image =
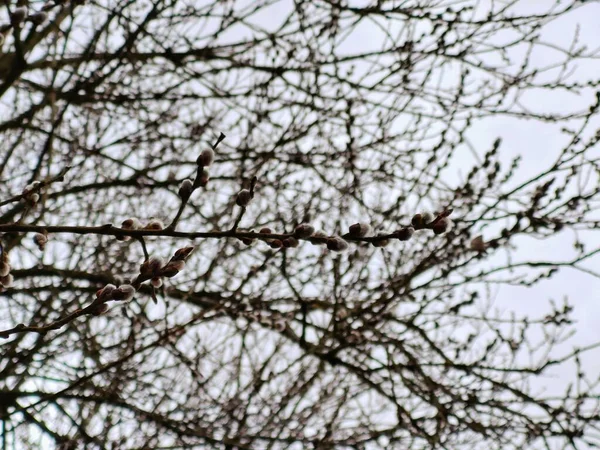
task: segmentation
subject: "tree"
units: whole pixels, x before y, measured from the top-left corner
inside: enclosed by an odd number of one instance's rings
[[[598,380],[579,365],[581,355],[596,348],[597,343],[567,353],[554,351],[572,329],[568,302],[534,316],[497,314],[490,306],[489,288],[498,285],[532,285],[565,269],[599,275],[586,265],[600,250],[590,245],[598,228],[599,173],[596,79],[572,78],[574,63],[594,60],[599,55],[574,41],[559,47],[543,38],[544,28],[583,7],[593,11],[593,1],[537,2],[538,12],[520,13],[526,2],[363,1],[212,1],[150,0],[142,2],[77,1],[31,2],[5,3],[1,28],[0,79],[0,228],[2,249],[0,307],[0,415],[4,448],[102,448],[345,449],[582,448],[599,443]],[[557,142],[554,163],[520,180],[519,159],[507,157],[501,140],[490,139],[485,151],[472,144],[471,130],[486,117],[529,120],[562,129],[565,143]],[[544,373],[573,363],[576,371],[563,396],[548,396],[536,388]],[[586,110],[551,112],[536,109],[530,94],[582,96]],[[575,254],[547,260],[523,251],[533,238],[557,246],[575,238]],[[543,48],[552,48],[554,60],[541,68],[533,59]]]

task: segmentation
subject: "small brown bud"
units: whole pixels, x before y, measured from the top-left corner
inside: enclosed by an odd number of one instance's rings
[[[416,230],[423,228],[423,216],[420,214],[415,214],[412,219],[411,222],[411,223]]]
[[[413,227],[407,227],[401,229],[396,232],[396,237],[401,241],[407,241],[413,237],[415,230]]]
[[[200,174],[199,176],[198,183],[199,185],[203,187],[206,186],[210,178],[210,173],[208,169],[204,168]]]
[[[175,261],[180,260],[185,261],[193,251],[196,248],[193,246],[189,246],[187,247],[181,248],[176,251],[171,261]]]
[[[152,219],[144,228],[148,230],[163,230],[164,228],[164,223],[160,220],[156,219]]]
[[[293,237],[287,237],[289,238],[285,238],[282,242],[283,246],[287,248],[295,248],[299,246],[299,243],[297,239]]]
[[[90,313],[95,316],[98,316],[107,312],[109,308],[107,304],[105,303],[100,303],[102,304],[98,304]]]
[[[430,223],[435,219],[434,215],[430,212],[423,212],[421,215],[422,224],[425,226],[426,225]]]
[[[250,202],[253,196],[253,195],[250,191],[246,189],[242,189],[238,194],[236,200],[236,204],[241,207],[246,207]]]
[[[9,273],[7,275],[0,277],[0,285],[2,285],[4,287],[11,287],[13,283],[14,279],[13,275]]]
[[[48,242],[48,239],[46,235],[42,233],[36,233],[33,238],[34,243],[36,244],[40,251],[43,251],[47,242]]]
[[[122,222],[121,228],[125,229],[129,229],[133,230],[140,229],[143,227],[140,221],[136,218],[129,218]]]
[[[294,235],[299,238],[306,238],[312,236],[315,231],[315,229],[312,225],[304,223],[297,226],[294,231]]]
[[[48,18],[48,14],[44,11],[39,11],[28,16],[28,20],[32,22],[35,25],[40,25],[44,23],[45,23]]]
[[[160,257],[156,256],[152,256],[140,266],[140,275],[147,277],[157,276],[160,271],[164,265],[164,260]]]
[[[472,239],[470,243],[470,248],[475,251],[480,252],[486,251],[485,250],[487,246],[481,235],[479,235]]]
[[[272,232],[272,230],[270,228],[266,227],[260,229],[259,233],[264,234],[271,234]]]
[[[103,301],[106,301],[111,300],[114,292],[117,288],[114,284],[107,284],[101,289],[96,292],[96,297]]]
[[[368,234],[369,234],[371,230],[371,226],[369,224],[363,223],[358,223],[351,225],[349,228],[349,234],[354,237],[364,237]]]
[[[187,201],[191,195],[193,191],[193,184],[191,180],[187,179],[185,179],[181,184],[178,193],[179,197],[184,201]]]
[[[446,232],[447,232],[450,227],[451,223],[450,220],[445,217],[443,217],[443,218],[435,222],[432,228],[435,234],[438,235],[442,234]]]
[[[178,274],[185,266],[185,261],[181,260],[172,260],[161,270],[160,275],[170,278]]]
[[[0,277],[4,277],[8,275],[10,272],[10,265],[6,260],[5,262],[4,260],[0,262]]]
[[[285,331],[285,330],[287,327],[286,322],[282,319],[278,319],[280,320],[275,320],[273,323],[273,327],[276,331],[281,332]]]
[[[271,246],[270,247],[275,249],[283,247],[283,242],[280,240],[278,239],[274,239],[272,240],[267,243]]]
[[[135,294],[136,290],[132,285],[128,284],[122,284],[113,292],[112,296],[114,300],[125,301],[130,301]]]
[[[203,150],[197,159],[197,164],[200,166],[206,167],[210,166],[213,162],[215,157],[215,153],[214,152],[211,148],[208,148]]]
[[[347,249],[348,249],[349,245],[345,240],[338,236],[332,236],[334,237],[330,237],[327,241],[327,247],[329,250],[336,251],[343,251]]]
[[[14,9],[11,13],[10,18],[12,24],[14,25],[19,24],[24,21],[27,15],[27,8],[23,6],[22,7],[18,7]]]
[[[389,245],[389,239],[378,239],[380,240],[373,241],[372,244],[375,247],[381,248],[386,246]],[[381,236],[380,234],[379,236]]]

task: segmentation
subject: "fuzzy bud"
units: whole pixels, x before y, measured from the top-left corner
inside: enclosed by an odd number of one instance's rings
[[[164,264],[164,260],[157,256],[152,256],[140,266],[140,274],[143,276],[148,277],[157,276]]]
[[[151,279],[150,283],[154,288],[158,288],[162,287],[163,283],[162,278],[158,277],[155,277]]]
[[[268,242],[268,243],[271,248],[277,249],[283,247],[283,243],[281,240],[277,239],[274,239]]]
[[[0,264],[0,277],[4,277],[8,275],[10,272],[10,268],[11,270],[10,264],[6,261],[1,261]]]
[[[9,273],[7,275],[0,277],[0,285],[2,285],[4,287],[11,287],[13,283],[14,279],[13,275]]]
[[[287,237],[289,238],[285,238],[282,242],[283,246],[287,248],[295,248],[299,246],[299,243],[297,239],[293,237]]]
[[[444,217],[434,223],[432,228],[435,234],[438,235],[442,234],[448,231],[451,225],[451,221],[448,218]]]
[[[206,186],[210,178],[210,171],[209,173],[208,169],[204,168],[200,174],[198,181],[199,185],[203,187]]]
[[[369,224],[361,223],[357,223],[352,225],[349,227],[349,234],[353,237],[364,237],[368,234],[369,234],[371,230],[371,226]]]
[[[211,148],[207,148],[202,151],[196,162],[200,166],[206,167],[210,166],[213,162],[215,157],[215,153],[214,152]]]
[[[187,246],[189,247],[184,247],[177,250],[174,255],[172,259],[172,261],[185,261],[193,251],[196,248],[193,246]]]
[[[281,332],[286,331],[284,330],[288,327],[287,326],[284,320],[280,319],[273,322],[273,327],[276,331]]]
[[[160,220],[156,219],[152,219],[144,228],[148,230],[154,230],[158,231],[164,229],[164,223]]]
[[[170,278],[178,274],[185,266],[185,262],[182,260],[172,260],[161,270],[160,275],[165,277]]]
[[[117,289],[115,285],[112,284],[108,284],[101,289],[96,292],[96,294],[97,298],[103,301],[107,301],[112,299],[112,296],[115,290]]]
[[[416,230],[423,228],[424,224],[423,218],[422,214],[415,214],[411,220],[411,223]]]
[[[39,201],[40,197],[38,193],[31,193],[33,194],[29,195],[29,200],[34,206]]]
[[[375,247],[381,248],[386,247],[389,243],[390,242],[389,239],[378,239],[380,240],[373,241],[372,244]]]
[[[270,228],[266,227],[260,229],[259,233],[264,234],[271,234],[272,232],[272,230]]]
[[[143,227],[141,222],[136,218],[129,218],[122,222],[122,223],[121,227],[124,229],[128,229],[133,230],[140,229]]]
[[[252,244],[256,241],[253,239],[247,238],[241,237],[243,238],[239,238],[242,243],[247,246],[253,245]]]
[[[125,301],[130,301],[134,296],[136,292],[135,288],[129,284],[120,285],[114,292],[112,296],[114,300]]]
[[[421,215],[421,219],[424,226],[432,222],[433,222],[434,218],[435,218],[433,214],[429,212],[423,212]]]
[[[475,251],[480,252],[486,251],[485,250],[487,246],[481,235],[479,235],[471,240],[470,244],[470,248]]]
[[[345,240],[338,236],[332,236],[334,237],[330,237],[327,241],[327,247],[329,250],[336,251],[343,251],[349,248],[349,244]]]
[[[181,184],[178,193],[179,197],[184,201],[187,201],[191,195],[193,191],[193,184],[191,180],[187,179],[185,179]]]
[[[46,235],[41,233],[36,233],[33,238],[34,243],[36,244],[40,251],[43,251],[47,242],[48,242],[48,239]]]
[[[12,12],[10,16],[11,23],[14,25],[19,24],[24,21],[27,15],[27,8],[23,6],[21,7],[15,8]]]
[[[28,16],[28,20],[32,22],[35,25],[40,25],[44,23],[45,23],[48,18],[48,14],[44,11],[39,11]]]
[[[238,194],[236,200],[236,204],[241,207],[246,207],[250,202],[253,196],[253,195],[250,191],[246,189],[242,189]]]
[[[311,236],[312,236],[315,231],[315,229],[312,225],[304,223],[299,225],[295,228],[294,235],[299,238],[307,238]]]
[[[105,303],[100,303],[102,304],[98,304],[91,312],[92,315],[97,316],[101,315],[107,312],[108,310],[109,309],[107,304]]]
[[[415,231],[416,230],[412,227],[407,227],[402,229],[401,229],[396,232],[396,237],[401,241],[407,241],[412,238],[413,235]]]

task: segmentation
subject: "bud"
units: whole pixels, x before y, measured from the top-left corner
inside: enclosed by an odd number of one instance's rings
[[[357,223],[352,225],[349,227],[349,234],[354,237],[365,237],[371,231],[371,227],[369,224],[361,223]]]
[[[0,277],[4,277],[8,275],[10,272],[10,265],[7,260],[6,262],[4,260],[0,262]]]
[[[15,8],[12,12],[10,16],[11,23],[14,25],[19,24],[26,18],[27,14],[27,8],[23,6],[21,7]]]
[[[136,218],[129,218],[122,222],[121,228],[125,229],[129,229],[133,230],[140,229],[143,227],[141,222]]]
[[[347,249],[348,249],[349,245],[345,240],[338,236],[332,236],[334,237],[330,237],[327,241],[327,247],[329,250],[336,251],[343,251]]]
[[[113,292],[117,289],[115,285],[111,284],[107,284],[101,289],[96,292],[96,297],[103,301],[111,300],[112,298]]]
[[[28,16],[28,20],[32,22],[35,25],[40,25],[44,23],[48,18],[48,17],[47,13],[43,11],[39,11]]]
[[[108,311],[108,305],[105,303],[100,303],[102,304],[98,304],[91,312],[92,315],[97,316],[103,314]]]
[[[153,277],[150,282],[153,287],[156,288],[160,288],[163,284],[162,278],[158,277]]]
[[[187,201],[191,195],[193,191],[193,184],[191,180],[187,179],[185,179],[181,184],[178,193],[179,197],[184,201]]]
[[[145,229],[150,230],[155,230],[159,231],[164,229],[164,223],[160,220],[156,219],[152,219],[145,227]]]
[[[276,331],[281,332],[285,331],[285,330],[287,326],[284,320],[280,319],[275,321],[274,320],[273,327]]]
[[[149,277],[156,276],[164,265],[164,260],[160,257],[156,256],[152,256],[140,266],[140,273],[142,276]]]
[[[202,151],[200,155],[197,159],[197,165],[206,167],[210,166],[213,162],[215,157],[215,154],[213,150],[209,148],[207,148]]]
[[[41,233],[36,233],[33,238],[34,243],[36,244],[40,251],[43,251],[47,242],[48,242],[48,239],[46,235]]]
[[[271,234],[272,232],[272,230],[270,228],[266,227],[262,228],[261,228],[259,232],[261,234]]]
[[[185,266],[185,262],[182,260],[172,260],[161,270],[160,275],[170,278],[178,274]]]
[[[312,225],[304,223],[299,225],[295,228],[294,235],[299,238],[306,238],[312,236],[315,231],[315,229]]]
[[[423,225],[426,225],[430,223],[435,219],[434,215],[430,212],[423,212],[421,215],[421,217]]]
[[[201,173],[198,181],[199,185],[203,187],[206,186],[210,178],[210,174],[208,170],[209,169],[204,168]]]
[[[129,284],[125,284],[118,287],[113,293],[113,299],[121,301],[130,301],[133,297],[136,292],[135,288]]]
[[[34,193],[29,196],[29,198],[30,202],[34,205],[39,201],[40,197],[38,193]]]
[[[481,235],[479,235],[471,240],[470,244],[470,248],[478,252],[484,252],[487,246]]]
[[[270,240],[268,243],[270,247],[275,249],[283,247],[283,243],[281,240],[277,239],[272,239],[274,240]]]
[[[415,229],[411,227],[406,227],[396,232],[396,237],[401,241],[407,241],[412,238],[413,235],[415,231]]]
[[[434,223],[433,227],[432,228],[435,234],[438,235],[442,234],[448,231],[450,227],[451,223],[451,222],[448,218],[444,217],[443,218]]]
[[[242,189],[238,194],[236,200],[236,204],[241,207],[246,207],[250,202],[253,196],[253,195],[250,191],[246,189]]]
[[[372,244],[374,247],[383,248],[381,247],[386,247],[389,243],[390,242],[389,239],[382,239],[374,241],[373,240]],[[381,236],[380,234],[378,237]]]
[[[287,237],[289,238],[285,238],[282,242],[283,246],[287,248],[295,248],[299,246],[299,243],[297,239],[293,237]]]
[[[423,228],[424,224],[423,217],[421,214],[415,214],[412,219],[411,222],[411,223],[416,230]]]
[[[7,275],[0,277],[0,285],[2,285],[4,287],[11,287],[13,283],[14,279],[13,275],[9,273]]]
[[[193,246],[189,246],[187,247],[181,248],[176,251],[172,259],[172,261],[176,261],[178,260],[185,261],[193,251],[196,248]]]

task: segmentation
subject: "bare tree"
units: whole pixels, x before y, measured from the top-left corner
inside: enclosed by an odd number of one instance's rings
[[[564,269],[600,275],[588,266],[600,250],[597,244],[599,183],[597,79],[572,79],[573,64],[599,57],[574,39],[560,48],[542,38],[545,26],[595,2],[537,2],[538,13],[520,14],[523,1],[271,0],[25,1],[3,2],[0,26],[0,338],[0,417],[3,448],[119,449],[376,449],[474,449],[583,448],[600,444],[598,375],[584,372],[579,357],[598,343],[564,354],[554,350],[572,333],[571,306],[565,302],[534,317],[494,312],[489,289],[498,285],[531,285]],[[468,137],[476,122],[488,116],[520,118],[554,125],[569,138],[565,146],[531,150],[555,152],[554,163],[517,181],[519,161],[505,157],[500,139],[481,152]],[[533,91],[543,95],[580,95],[590,106],[584,110],[548,113],[530,104]],[[533,238],[553,244],[573,238],[575,253],[553,261],[519,251]],[[574,367],[573,380],[559,397],[538,390],[541,377],[555,366]],[[545,47],[557,57],[542,68],[532,60]]]

